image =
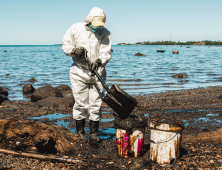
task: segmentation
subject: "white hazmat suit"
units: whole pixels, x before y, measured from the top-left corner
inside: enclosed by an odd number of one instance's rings
[[[104,89],[101,83],[96,76],[92,74],[84,57],[83,58],[75,56],[70,52],[76,47],[84,47],[87,51],[87,55],[91,62],[95,61],[98,57],[101,61],[101,65],[98,69],[98,72],[105,82],[106,77],[106,73],[105,66],[111,58],[111,35],[109,31],[104,27],[96,32],[92,32],[89,25],[93,19],[97,18],[102,20],[105,22],[106,17],[104,12],[101,8],[94,7],[90,12],[83,22],[78,23],[74,24],[68,29],[63,38],[63,44],[62,49],[64,53],[72,58],[74,62],[71,67],[70,72],[70,79],[72,87],[73,94],[75,99],[75,103],[73,109],[73,118],[76,120],[81,120],[87,118],[93,121],[99,121],[101,118],[101,114],[102,100],[104,96]]]

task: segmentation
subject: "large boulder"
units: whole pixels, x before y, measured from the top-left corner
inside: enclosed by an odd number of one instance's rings
[[[71,88],[67,85],[60,85],[56,87],[53,88],[59,91],[61,93],[62,97],[68,97],[72,96],[73,98],[73,94]]]
[[[72,91],[73,90],[66,90],[68,91],[63,91],[61,92],[63,97],[74,97]]]
[[[54,125],[48,125],[44,123],[38,122],[36,122],[32,120],[27,120],[12,118],[7,118],[9,119],[4,119],[0,120],[0,142],[4,141],[6,145],[14,146],[16,150],[22,150],[30,148],[36,148],[38,152],[42,153],[67,155],[75,153],[76,147],[74,143],[78,141],[78,139],[77,135],[73,133],[62,127],[61,127]]]
[[[0,95],[0,104],[5,101],[8,100],[9,100],[5,95],[1,94]]]
[[[56,87],[53,88],[59,91],[60,92],[70,90],[72,89],[67,85],[60,85]]]
[[[52,87],[53,86],[48,85],[46,86],[44,86],[37,89],[35,91],[32,95],[31,98],[31,102],[35,102],[39,100],[44,99],[48,97],[61,97],[61,93],[57,90]]]
[[[74,98],[72,97],[64,97],[66,98],[58,97],[49,97],[44,99],[38,100],[35,104],[35,105],[40,107],[45,106],[51,106],[58,107],[66,105],[70,107],[74,107],[73,106],[75,102]]]
[[[69,107],[73,107],[75,103],[75,100],[73,96],[68,96],[70,97],[64,97],[64,103],[68,105]]]
[[[0,85],[0,94],[3,94],[4,96],[8,96],[8,93],[7,88],[1,87]]]
[[[23,94],[32,94],[35,90],[35,88],[31,85],[33,84],[28,83],[24,85],[22,90]]]

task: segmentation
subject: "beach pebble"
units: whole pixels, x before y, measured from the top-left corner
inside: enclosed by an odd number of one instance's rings
[[[214,162],[214,160],[210,160],[210,163],[213,164]]]
[[[113,162],[108,162],[105,164],[109,164],[110,165],[115,163]]]
[[[192,153],[193,152],[197,152],[197,149],[193,147],[194,148],[191,148]]]

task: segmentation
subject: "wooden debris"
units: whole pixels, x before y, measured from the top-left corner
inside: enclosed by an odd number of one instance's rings
[[[34,154],[22,152],[21,153],[9,150],[1,149],[0,148],[0,152],[8,154],[11,154],[16,155],[29,157],[41,159],[57,160],[66,162],[75,163],[83,163],[83,161],[78,159],[62,158],[63,157],[48,156],[38,154]]]

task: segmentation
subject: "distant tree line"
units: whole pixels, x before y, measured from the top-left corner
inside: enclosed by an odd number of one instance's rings
[[[135,44],[123,43],[119,43],[116,45],[222,45],[222,41],[217,41],[205,40],[203,41],[191,41],[183,42],[177,41],[179,42],[171,41],[160,41],[152,42],[148,41],[133,43]]]

